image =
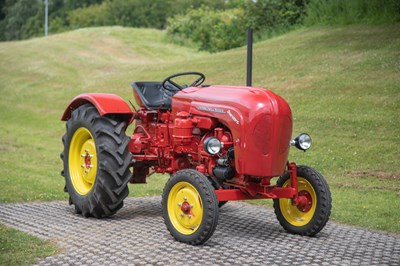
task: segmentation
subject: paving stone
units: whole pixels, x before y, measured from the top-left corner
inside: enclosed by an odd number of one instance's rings
[[[322,232],[315,237],[306,237],[289,234],[282,229],[276,219],[272,209],[240,202],[230,202],[221,208],[218,226],[213,236],[205,245],[196,247],[180,243],[174,240],[165,227],[161,214],[160,197],[145,197],[143,198],[127,198],[122,209],[113,217],[105,219],[85,218],[74,213],[74,209],[65,202],[55,202],[12,204],[0,204],[0,222],[44,239],[52,240],[60,246],[62,253],[41,260],[36,265],[396,265],[400,265],[400,235],[373,231],[329,222]]]

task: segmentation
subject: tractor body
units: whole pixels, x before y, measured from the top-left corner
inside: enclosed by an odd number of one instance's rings
[[[292,114],[289,106],[283,98],[266,89],[244,86],[217,86],[201,85],[205,78],[203,74],[196,72],[174,74],[161,82],[132,82],[133,94],[137,107],[130,108],[128,104],[118,96],[110,94],[82,94],[72,100],[61,119],[67,122],[67,131],[63,138],[64,150],[61,154],[64,164],[63,175],[66,181],[65,191],[70,194],[70,203],[75,205],[76,211],[84,216],[105,217],[115,214],[123,205],[123,200],[128,194],[128,183],[144,183],[153,173],[170,174],[162,196],[163,215],[166,226],[173,236],[179,241],[195,245],[202,244],[210,238],[217,225],[219,208],[228,201],[273,198],[275,212],[280,223],[288,232],[312,236],[322,230],[329,218],[331,206],[329,187],[322,175],[310,167],[297,165],[288,161],[290,145],[306,151],[312,142],[307,134],[301,134],[292,141]],[[194,74],[201,76],[189,86],[178,85],[172,78]],[[126,136],[125,131],[131,123],[134,128],[131,136]],[[278,177],[278,182],[270,182],[273,177]]]

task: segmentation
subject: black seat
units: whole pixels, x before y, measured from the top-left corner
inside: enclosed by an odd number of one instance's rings
[[[139,97],[143,104],[146,108],[151,110],[158,109],[171,109],[171,100],[173,95],[179,91],[169,91],[164,89],[161,82],[135,82],[131,84],[135,92]]]

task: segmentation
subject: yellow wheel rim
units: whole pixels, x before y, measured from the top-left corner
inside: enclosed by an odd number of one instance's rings
[[[81,127],[75,131],[70,144],[69,153],[69,173],[71,178],[72,184],[77,193],[84,195],[88,194],[92,189],[96,179],[97,169],[97,157],[96,148],[93,136],[88,129]]]
[[[200,226],[202,221],[203,215],[203,206],[202,201],[200,195],[197,190],[194,186],[187,182],[179,182],[173,186],[168,196],[168,215],[171,222],[175,229],[180,233],[186,235],[190,235],[194,233]]]
[[[305,202],[306,207],[302,206],[297,206],[292,204],[292,199],[287,199],[283,198],[279,199],[279,206],[282,214],[287,222],[294,226],[304,226],[310,222],[313,217],[315,213],[317,203],[317,199],[315,191],[311,183],[304,178],[298,176],[298,187],[299,195]],[[291,183],[289,178],[284,184],[283,187],[289,187]]]

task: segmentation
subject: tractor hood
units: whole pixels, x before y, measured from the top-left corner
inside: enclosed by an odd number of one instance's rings
[[[256,176],[278,176],[284,173],[287,161],[289,149],[289,144],[292,132],[292,117],[290,107],[284,99],[272,92],[266,89],[251,87],[227,86],[209,86],[207,87],[189,87],[177,93],[172,99],[172,115],[182,111],[188,112],[192,115],[212,117],[217,119],[224,125],[230,129],[234,140],[235,156],[235,163],[236,171],[240,174]]]

